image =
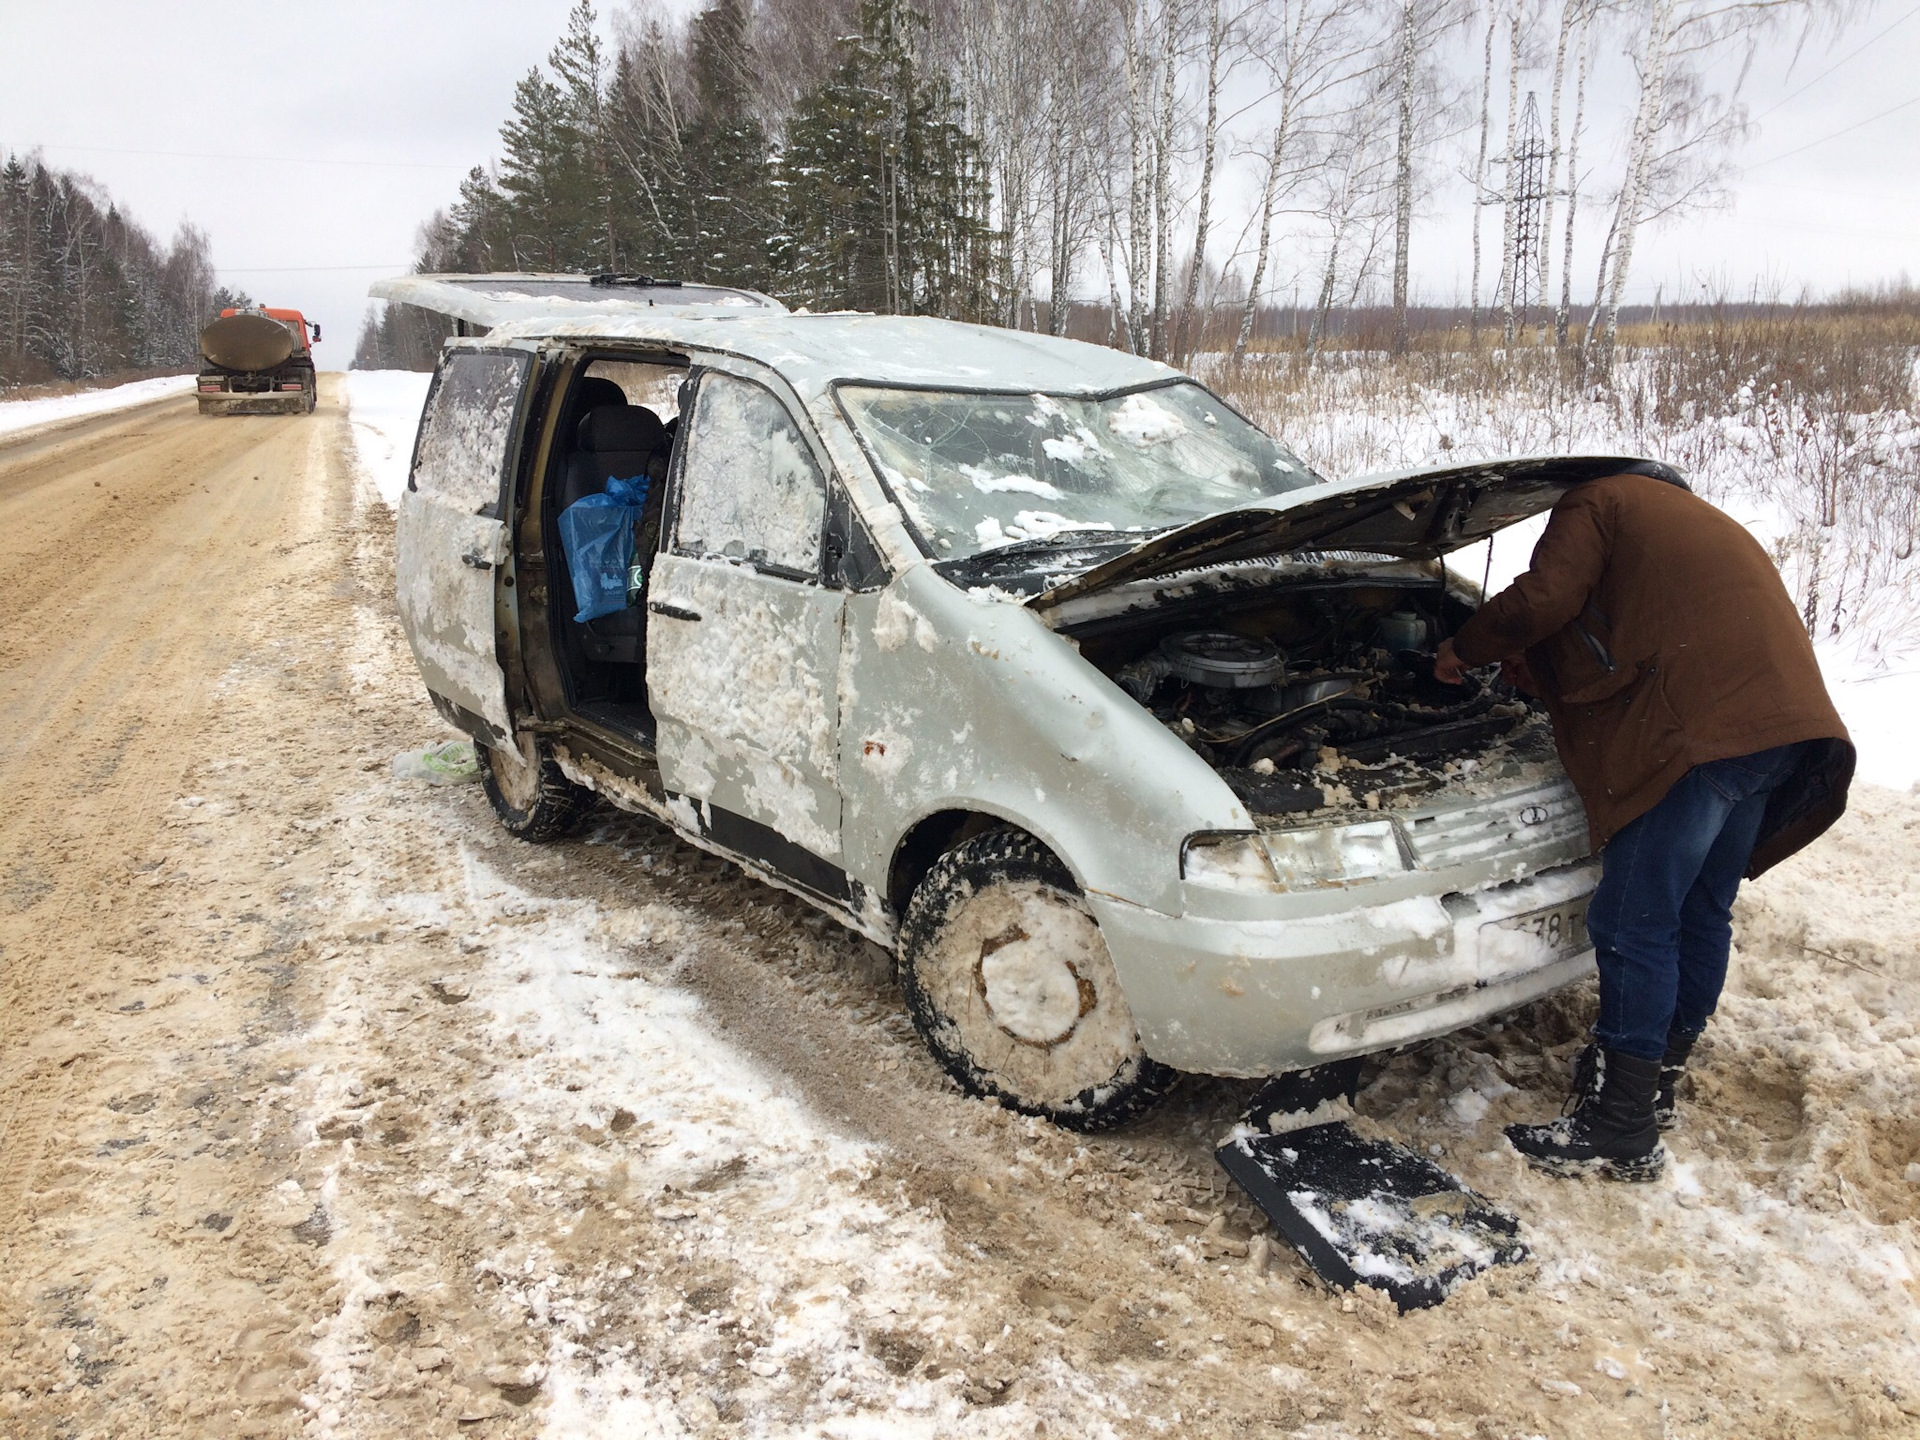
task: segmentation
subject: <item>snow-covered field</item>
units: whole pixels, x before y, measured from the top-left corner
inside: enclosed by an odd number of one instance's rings
[[[195,383],[192,375],[162,377],[66,395],[30,399],[0,400],[0,436],[69,421],[191,392]]]
[[[380,497],[390,506],[396,505],[406,485],[413,444],[432,375],[420,372],[355,370],[347,372],[345,390],[357,462]]]

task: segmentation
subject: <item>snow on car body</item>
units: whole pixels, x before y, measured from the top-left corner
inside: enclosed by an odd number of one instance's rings
[[[508,828],[536,838],[562,831],[584,789],[644,812],[899,952],[906,999],[924,1039],[962,1084],[1074,1125],[1112,1124],[1151,1101],[1175,1070],[1265,1076],[1410,1042],[1523,1003],[1588,971],[1584,900],[1596,879],[1579,804],[1551,752],[1542,715],[1508,692],[1441,692],[1406,652],[1428,651],[1474,603],[1438,557],[1547,507],[1568,483],[1644,463],[1608,457],[1508,461],[1336,483],[1322,480],[1195,382],[1155,362],[1080,343],[923,318],[794,314],[749,293],[555,277],[405,277],[375,290],[491,329],[450,342],[428,402],[400,520],[400,606],[427,685],[442,713],[485,743],[489,793]],[[582,623],[555,525],[560,508],[621,467],[653,469],[628,611]],[[635,394],[685,410],[650,452],[607,450],[597,436],[654,431]]]

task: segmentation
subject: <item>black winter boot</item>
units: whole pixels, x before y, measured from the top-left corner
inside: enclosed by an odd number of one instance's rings
[[[1573,1178],[1593,1174],[1624,1181],[1649,1182],[1662,1175],[1667,1156],[1654,1120],[1653,1105],[1663,1063],[1592,1046],[1590,1082],[1584,1073],[1586,1053],[1577,1061],[1572,1113],[1546,1125],[1506,1127],[1509,1142],[1532,1166],[1552,1174]]]
[[[1701,1032],[1686,1033],[1670,1032],[1665,1053],[1660,1062],[1659,1078],[1654,1106],[1654,1116],[1658,1129],[1663,1132],[1673,1130],[1677,1123],[1677,1086],[1684,1073],[1691,1051]]]

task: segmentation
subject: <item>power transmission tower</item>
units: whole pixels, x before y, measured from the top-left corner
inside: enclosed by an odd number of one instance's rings
[[[1543,227],[1547,189],[1545,177],[1547,146],[1538,112],[1536,93],[1528,92],[1513,155],[1509,158],[1507,203],[1514,207],[1513,252],[1508,278],[1509,288],[1505,341],[1512,343],[1517,329],[1525,328],[1528,306],[1537,299],[1544,304],[1545,296],[1534,293],[1540,284],[1539,266],[1541,249],[1547,242]]]

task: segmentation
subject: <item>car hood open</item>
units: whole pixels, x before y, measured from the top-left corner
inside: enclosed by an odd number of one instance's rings
[[[1659,462],[1637,457],[1581,456],[1496,459],[1460,466],[1411,470],[1325,483],[1282,494],[1168,530],[1033,597],[1028,606],[1043,611],[1075,597],[1197,568],[1304,551],[1360,552],[1409,559],[1433,559],[1476,542],[1505,527],[1549,509],[1568,488],[1587,480],[1622,473],[1640,474],[1686,487],[1678,472]]]

